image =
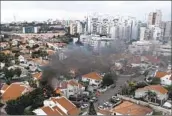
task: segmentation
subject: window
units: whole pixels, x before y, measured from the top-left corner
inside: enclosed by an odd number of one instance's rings
[[[73,90],[69,90],[69,92],[73,92]]]
[[[95,80],[97,81],[94,82],[99,83],[100,81]]]

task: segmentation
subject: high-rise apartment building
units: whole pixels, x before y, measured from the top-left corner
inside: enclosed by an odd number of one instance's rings
[[[159,27],[160,25],[161,27],[162,18],[162,14],[160,10],[156,10],[156,12],[153,12],[149,13],[148,20],[148,25],[154,25]]]
[[[70,34],[73,35],[76,33],[77,33],[77,27],[76,23],[71,23],[70,26]]]
[[[171,25],[172,21],[169,21],[165,22],[164,36],[164,39],[167,40],[171,40],[172,38],[172,29]]]

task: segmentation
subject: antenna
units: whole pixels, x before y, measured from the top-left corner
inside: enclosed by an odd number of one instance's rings
[[[16,22],[16,16],[14,15],[13,14],[14,22]]]

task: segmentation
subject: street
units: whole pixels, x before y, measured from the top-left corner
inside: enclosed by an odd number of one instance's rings
[[[100,94],[100,96],[98,98],[98,102],[97,102],[94,104],[95,106],[96,109],[99,105],[101,105],[105,102],[109,100],[112,96],[118,93],[118,90],[120,90],[122,85],[128,80],[131,80],[129,81],[133,80],[134,81],[135,79],[136,82],[143,81],[144,81],[144,76],[142,75],[134,78],[121,76],[119,77],[118,78],[118,79],[116,83],[116,87],[115,88],[111,88],[109,89],[105,92]]]

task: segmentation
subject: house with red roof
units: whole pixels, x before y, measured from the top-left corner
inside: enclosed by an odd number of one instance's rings
[[[44,101],[44,106],[40,108],[34,110],[33,112],[37,115],[53,115],[60,116],[75,115],[79,115],[80,111],[71,101],[66,98],[67,97],[61,96],[63,97],[52,97],[47,100]]]
[[[166,101],[168,98],[168,90],[163,87],[164,86],[158,85],[148,85],[150,86],[146,86],[142,88],[138,88],[135,92],[135,98],[146,98],[147,94],[148,96],[148,91],[150,91],[154,93],[156,93],[156,95],[157,99],[161,101],[162,102]]]
[[[85,88],[82,84],[78,83],[78,81],[73,79],[73,80],[64,81],[60,82],[56,88],[56,92],[59,94],[66,96],[68,99],[70,95],[76,95],[81,94],[84,90],[85,92]]]
[[[168,72],[156,71],[155,76],[153,77],[158,78],[161,80],[161,85],[167,86],[172,85],[172,76],[171,72]]]
[[[84,82],[88,82],[90,86],[91,85],[92,85],[96,87],[100,86],[101,83],[103,78],[101,75],[96,72],[92,72],[87,74],[86,74],[82,76],[82,81]]]

